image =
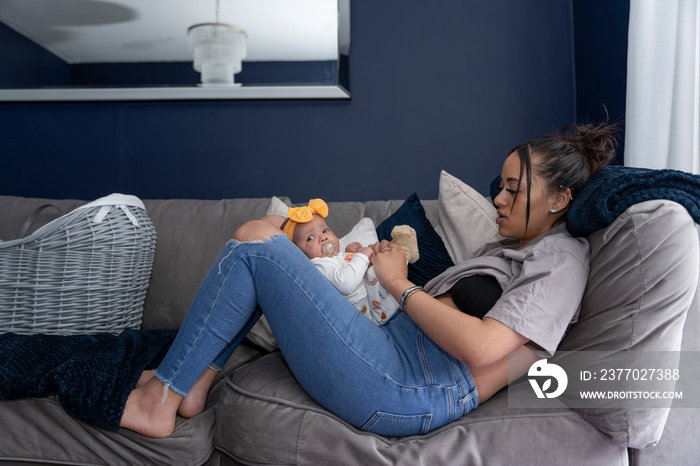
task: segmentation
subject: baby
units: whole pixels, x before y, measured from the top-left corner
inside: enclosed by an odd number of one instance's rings
[[[319,199],[312,199],[307,206],[289,209],[288,216],[281,228],[340,293],[346,297],[359,311],[377,325],[382,325],[388,322],[398,310],[398,303],[379,283],[370,262],[374,250],[354,241],[345,248],[345,252],[340,252],[340,241],[327,225],[325,219],[328,214],[328,208],[325,202]]]

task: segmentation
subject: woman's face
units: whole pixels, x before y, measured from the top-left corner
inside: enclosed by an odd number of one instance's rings
[[[526,174],[523,169],[523,178],[518,186],[520,175],[520,160],[516,151],[508,156],[503,165],[501,176],[501,190],[494,202],[498,208],[498,216],[496,220],[500,236],[519,239],[521,247],[540,235],[551,229],[556,218],[550,211],[555,203],[555,195],[547,192],[545,185],[532,170],[530,193],[530,211],[529,222],[527,218],[527,183]],[[537,163],[536,157],[532,157],[532,165]]]
[[[332,243],[335,247],[336,254],[339,250],[339,240],[327,225],[325,219],[315,214],[312,220],[306,223],[300,223],[295,227],[294,236],[294,242],[309,259],[324,256],[323,247],[328,242]]]

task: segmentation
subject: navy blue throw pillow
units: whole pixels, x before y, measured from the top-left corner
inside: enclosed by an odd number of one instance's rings
[[[379,240],[391,240],[391,230],[398,225],[410,225],[416,232],[420,259],[414,263],[408,265],[408,279],[417,285],[423,286],[430,280],[441,273],[454,264],[449,255],[441,238],[425,215],[425,211],[416,193],[412,193],[398,210],[376,227]]]

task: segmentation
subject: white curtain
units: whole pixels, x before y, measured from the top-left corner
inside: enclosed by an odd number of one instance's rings
[[[670,168],[700,174],[700,8],[698,0],[631,0],[630,7],[625,134],[625,165],[652,168]]]

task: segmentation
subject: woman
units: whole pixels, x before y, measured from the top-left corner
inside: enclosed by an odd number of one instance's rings
[[[461,417],[507,385],[509,376],[508,353],[526,355],[521,368],[510,368],[510,376],[520,376],[534,360],[552,354],[576,315],[587,279],[589,255],[587,241],[569,236],[563,223],[570,202],[592,174],[609,163],[614,155],[611,126],[569,126],[556,135],[538,138],[516,147],[503,163],[500,194],[496,197],[498,233],[514,241],[488,245],[426,285],[426,293],[408,280],[404,250],[385,241],[374,245],[373,263],[379,280],[405,310],[388,325],[379,327],[357,313],[269,218],[247,223],[237,230],[202,284],[168,354],[153,377],[132,390],[120,426],[158,438],[172,434],[177,412],[187,418],[202,412],[209,387],[228,357],[264,311],[287,363],[300,385],[319,403],[356,427],[391,437],[425,433]],[[503,292],[483,318],[474,317],[460,309],[452,295],[453,286],[461,295],[470,287],[454,287],[473,276],[495,277]]]

